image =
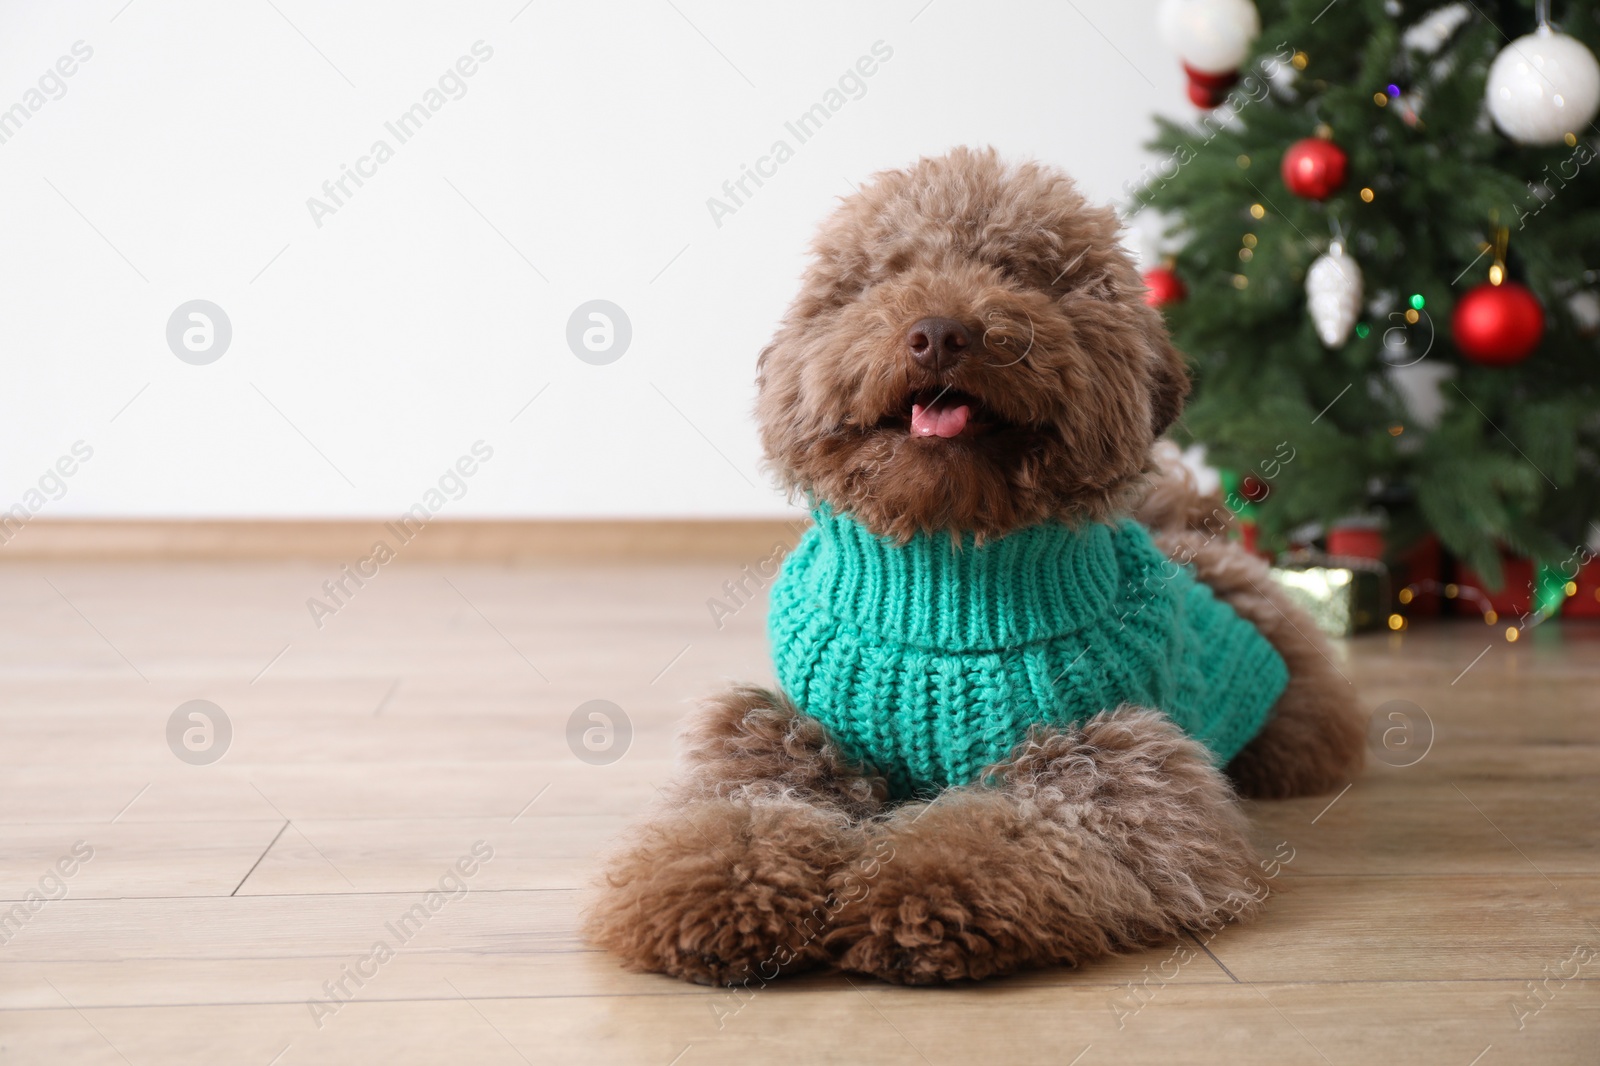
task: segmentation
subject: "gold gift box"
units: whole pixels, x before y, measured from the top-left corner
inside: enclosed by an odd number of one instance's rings
[[[1298,552],[1284,555],[1271,570],[1271,576],[1300,605],[1310,614],[1322,630],[1332,636],[1344,636],[1385,627],[1390,610],[1389,574],[1383,564],[1375,560],[1328,556],[1320,553]]]

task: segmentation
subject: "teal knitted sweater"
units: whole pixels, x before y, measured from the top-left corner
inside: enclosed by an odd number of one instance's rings
[[[851,517],[819,507],[810,528],[786,560],[772,592],[769,633],[779,685],[802,711],[820,720],[847,754],[884,774],[895,797],[903,798],[973,781],[987,765],[1003,759],[1037,722],[1064,726],[1126,703],[1159,710],[1207,747],[1221,766],[1257,735],[1287,681],[1287,667],[1272,645],[1185,569],[1165,558],[1142,527],[1131,521],[1074,528],[1049,522],[976,545],[969,534],[957,545],[948,534],[919,534],[903,546],[875,536]]]

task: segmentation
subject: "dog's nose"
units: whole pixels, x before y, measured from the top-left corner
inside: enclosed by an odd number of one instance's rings
[[[931,317],[922,320],[913,325],[907,336],[907,342],[912,358],[920,365],[936,372],[941,372],[952,368],[967,355],[971,344],[971,335],[964,325],[954,319]]]

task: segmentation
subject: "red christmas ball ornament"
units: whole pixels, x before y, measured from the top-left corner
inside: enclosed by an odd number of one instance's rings
[[[1205,109],[1213,109],[1219,106],[1226,100],[1228,91],[1241,79],[1237,70],[1220,73],[1212,73],[1202,72],[1186,64],[1183,68],[1188,79],[1187,93],[1193,105]]]
[[[1265,482],[1252,475],[1247,475],[1240,482],[1240,494],[1251,503],[1262,503],[1270,493],[1270,488]]]
[[[1183,301],[1187,294],[1186,286],[1174,271],[1165,267],[1156,267],[1144,272],[1142,279],[1147,288],[1144,299],[1147,304],[1158,308],[1170,303]]]
[[[1344,150],[1330,140],[1318,137],[1304,138],[1289,147],[1283,159],[1281,172],[1285,185],[1294,195],[1315,200],[1325,200],[1342,186],[1346,176],[1348,157]]]
[[[1527,358],[1541,342],[1545,326],[1544,312],[1537,298],[1527,287],[1515,282],[1507,281],[1499,285],[1485,283],[1472,288],[1456,305],[1452,320],[1452,335],[1456,346],[1466,358],[1481,365],[1504,366],[1515,364]]]

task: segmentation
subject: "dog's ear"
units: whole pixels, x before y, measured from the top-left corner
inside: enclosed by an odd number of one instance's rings
[[[797,431],[793,416],[799,408],[798,378],[781,348],[786,330],[780,330],[771,342],[762,349],[757,360],[757,392],[755,412],[758,429],[768,467],[786,488],[793,489],[798,482],[792,459]]]
[[[1152,430],[1154,436],[1160,437],[1179,416],[1190,389],[1190,378],[1185,357],[1173,346],[1159,311],[1146,307],[1148,313],[1146,331],[1151,359],[1150,366]]]

